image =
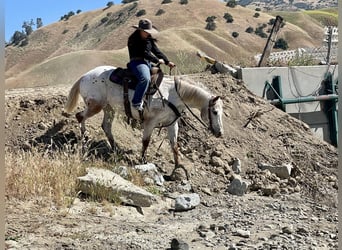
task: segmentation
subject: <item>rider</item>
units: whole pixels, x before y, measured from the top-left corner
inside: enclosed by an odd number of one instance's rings
[[[130,60],[128,64],[128,68],[132,71],[138,80],[138,81],[132,101],[132,104],[134,108],[141,112],[143,111],[143,98],[148,88],[151,78],[150,72],[151,66],[151,62],[156,63],[165,64],[171,68],[175,67],[174,63],[168,60],[168,59],[159,49],[156,44],[156,39],[151,37],[159,32],[152,26],[152,22],[148,19],[143,19],[139,21],[138,26],[134,25],[133,27],[137,29],[132,33],[128,39],[128,48]]]

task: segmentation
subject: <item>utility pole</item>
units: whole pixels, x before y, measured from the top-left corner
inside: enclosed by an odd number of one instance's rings
[[[327,42],[328,48],[327,52],[326,63],[328,66],[330,63],[330,55],[331,51],[332,37],[332,26],[330,26],[328,27]]]
[[[281,16],[277,15],[269,36],[265,47],[263,51],[262,55],[258,64],[258,68],[259,67],[265,66],[267,59],[269,56],[271,52],[271,50],[276,40],[277,32],[279,31],[281,23],[282,23],[283,19]]]

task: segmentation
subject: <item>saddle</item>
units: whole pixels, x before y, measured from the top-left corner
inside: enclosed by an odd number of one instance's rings
[[[138,81],[134,74],[127,68],[122,68],[118,67],[113,71],[109,77],[110,81],[117,84],[122,85],[123,87],[124,106],[126,115],[128,118],[128,124],[132,117],[131,108],[130,102],[128,96],[128,89],[135,90]],[[154,95],[159,88],[162,81],[164,75],[160,67],[153,66],[151,69],[151,81],[144,97]],[[140,118],[142,118],[142,114],[140,114]]]

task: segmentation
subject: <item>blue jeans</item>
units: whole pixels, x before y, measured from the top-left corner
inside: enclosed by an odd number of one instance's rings
[[[136,77],[138,81],[132,101],[132,105],[135,106],[139,106],[142,104],[142,100],[149,86],[149,84],[151,80],[150,71],[151,65],[147,62],[144,60],[132,60],[128,65],[129,68],[133,73]]]

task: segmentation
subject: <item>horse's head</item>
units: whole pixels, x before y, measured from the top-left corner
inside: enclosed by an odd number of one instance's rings
[[[201,116],[202,120],[206,122],[209,127],[210,131],[217,137],[219,137],[223,135],[224,131],[222,122],[223,104],[221,99],[220,96],[216,96],[211,98],[208,103],[208,106],[202,108],[201,111]]]

